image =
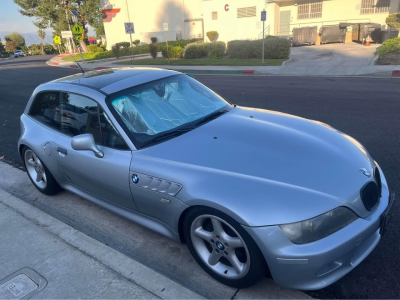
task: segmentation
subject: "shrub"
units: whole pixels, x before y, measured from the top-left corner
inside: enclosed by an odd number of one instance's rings
[[[400,37],[396,37],[396,38],[386,40],[382,45],[378,48],[377,53],[379,57],[383,56],[387,54],[392,53],[400,54]]]
[[[136,46],[138,46],[140,42],[140,41],[141,40],[137,39],[133,41],[133,44]]]
[[[152,43],[155,44],[153,43],[157,43],[157,39],[158,41],[157,37],[152,37],[150,38]]]
[[[112,51],[115,57],[118,58],[120,57],[121,53],[120,54],[121,50],[120,47],[121,49],[121,47],[119,43],[116,44],[112,46]]]
[[[120,42],[118,43],[117,43],[120,47],[124,49],[129,48],[130,48],[130,42]]]
[[[221,59],[223,56],[225,52],[225,43],[221,41],[219,42],[215,42],[208,45],[208,56],[212,59]]]
[[[400,13],[392,13],[394,14],[389,14],[389,15],[386,19],[386,24],[391,27],[398,29],[400,29]]]
[[[152,59],[156,59],[157,57],[157,45],[153,44],[150,44],[149,47],[151,56],[154,58]]]
[[[234,58],[248,59],[249,58],[261,58],[262,54],[262,40],[236,40],[228,43],[228,53],[229,57]],[[271,38],[265,39],[265,48],[264,59],[288,59],[290,54],[290,43],[288,40],[274,37],[275,38]]]
[[[101,45],[98,47],[102,49],[102,51],[106,51],[106,45]]]
[[[43,49],[45,54],[53,54],[59,52],[50,44],[47,43],[43,45]]]
[[[88,45],[87,47],[88,49],[91,53],[102,52],[106,49],[97,45]]]
[[[202,53],[200,47],[196,44],[188,44],[185,49],[184,54],[184,58],[187,59],[194,59],[202,57]]]
[[[183,48],[179,46],[172,46],[174,47],[170,47],[169,50],[170,57],[174,58],[178,58],[179,59],[183,58]]]
[[[193,43],[187,45],[184,51],[184,58],[187,59],[195,59],[205,57],[208,55],[208,49],[209,45],[212,45],[209,43],[204,43],[196,44],[198,43]]]
[[[199,49],[200,53],[200,57],[206,57],[208,55],[209,47],[210,43],[203,43],[197,44],[196,42],[196,44]]]
[[[218,32],[216,31],[210,31],[206,33],[207,36],[210,41],[210,42],[214,42],[217,38],[218,36]]]

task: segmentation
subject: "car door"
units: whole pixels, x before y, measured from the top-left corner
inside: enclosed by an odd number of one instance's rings
[[[60,105],[57,113],[60,123],[61,133],[56,143],[58,167],[62,177],[62,182],[66,184],[90,194],[98,198],[132,210],[138,210],[132,198],[129,187],[129,167],[132,155],[131,151],[128,147],[97,102],[87,97],[72,93],[62,92],[60,96]],[[101,158],[96,157],[92,151],[77,151],[72,149],[71,142],[73,137],[84,133],[88,133],[92,134],[97,146],[105,155]]]

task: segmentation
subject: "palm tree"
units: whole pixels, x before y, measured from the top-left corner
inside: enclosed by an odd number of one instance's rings
[[[42,29],[39,29],[38,32],[38,34],[41,40],[43,41],[45,37],[46,36],[46,32]],[[44,53],[43,46],[43,42],[41,44],[41,50],[43,56]]]

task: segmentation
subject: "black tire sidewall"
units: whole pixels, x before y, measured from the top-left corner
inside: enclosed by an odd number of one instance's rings
[[[191,253],[199,265],[211,276],[223,284],[237,288],[245,288],[256,284],[263,276],[268,268],[265,262],[265,260],[258,246],[247,232],[239,223],[229,216],[215,209],[206,207],[194,207],[185,215],[183,232],[185,240]],[[191,240],[191,236],[190,232],[192,223],[197,217],[202,215],[213,215],[222,219],[228,223],[240,234],[246,245],[250,256],[250,268],[247,274],[243,277],[239,279],[229,279],[221,276],[216,273],[207,266],[200,257],[195,249]]]
[[[28,147],[24,146],[23,150],[22,151],[22,160],[26,171],[27,167],[25,161],[25,153],[28,149],[34,153],[38,156],[45,171],[47,181],[46,188],[44,189],[39,188],[28,173],[27,171],[27,174],[30,180],[35,187],[37,189],[42,193],[48,195],[53,195],[60,191],[61,188],[48,169],[41,158],[40,157],[35,151]]]

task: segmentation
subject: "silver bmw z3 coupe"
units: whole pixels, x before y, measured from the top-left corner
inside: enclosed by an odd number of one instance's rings
[[[353,269],[368,256],[377,245],[386,229],[390,209],[394,200],[390,193],[383,172],[364,147],[353,138],[323,123],[278,112],[236,106],[229,103],[212,91],[189,76],[175,71],[147,68],[128,68],[96,71],[70,76],[40,85],[33,93],[21,118],[21,133],[18,149],[33,185],[44,194],[51,195],[65,189],[135,222],[177,241],[186,243],[193,257],[208,274],[224,284],[236,287],[249,287],[269,272],[276,284],[290,288],[306,290],[320,289],[335,282]]]

